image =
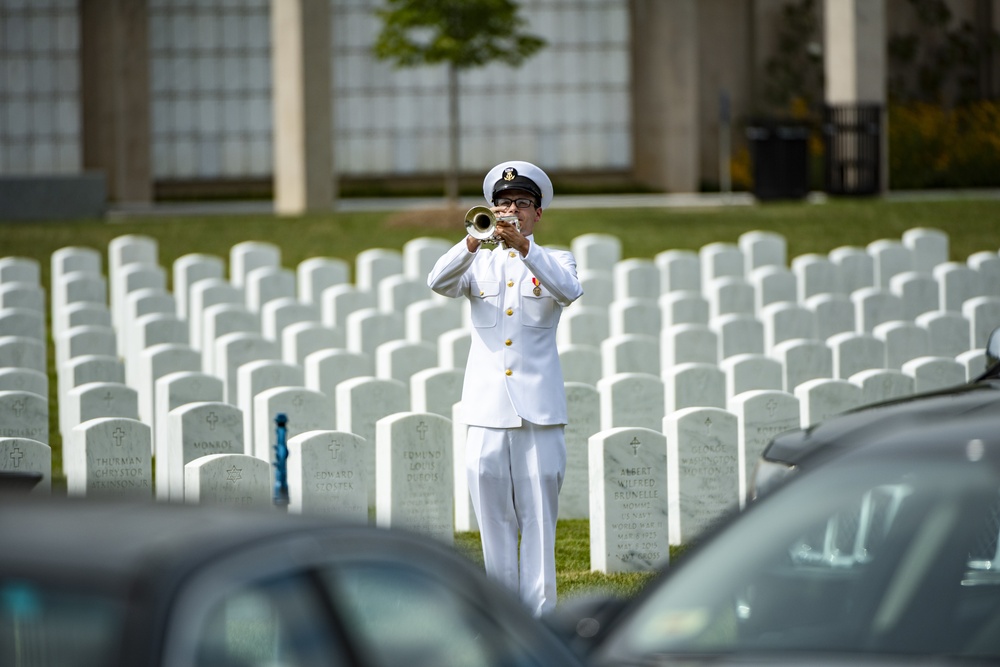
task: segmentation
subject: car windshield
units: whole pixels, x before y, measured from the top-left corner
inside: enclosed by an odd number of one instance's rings
[[[971,456],[959,461],[901,460],[865,461],[862,466],[836,461],[779,490],[698,550],[612,630],[600,651],[604,662],[624,662],[682,654],[744,654],[821,653],[928,654],[1000,658],[1000,578],[997,542],[1000,512],[1000,483],[995,463]]]
[[[77,666],[118,664],[125,616],[123,603],[100,594],[68,590],[64,586],[45,585],[20,579],[0,578],[0,665],[19,665],[72,667]]]

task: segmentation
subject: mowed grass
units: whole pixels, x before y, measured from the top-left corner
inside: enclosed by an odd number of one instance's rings
[[[736,243],[742,233],[753,230],[776,231],[788,240],[788,259],[807,253],[826,253],[839,246],[863,247],[878,239],[899,239],[906,230],[919,227],[937,228],[950,236],[950,260],[964,261],[974,252],[1000,250],[1000,199],[969,197],[898,202],[882,199],[835,199],[820,203],[793,202],[710,209],[602,208],[599,195],[590,209],[559,210],[558,197],[535,231],[540,244],[569,246],[575,236],[588,233],[612,234],[620,239],[624,258],[652,258],[661,251],[675,249],[694,250],[713,242]],[[158,240],[160,263],[169,274],[174,259],[189,253],[207,253],[227,260],[230,247],[242,241],[266,241],[281,247],[283,266],[290,268],[313,256],[337,257],[352,263],[360,251],[375,247],[400,250],[411,239],[429,235],[457,242],[463,235],[464,208],[397,212],[334,213],[282,219],[267,215],[155,217],[63,222],[0,223],[0,256],[27,256],[40,261],[44,286],[49,289],[50,258],[53,251],[66,246],[86,246],[105,253],[111,239],[124,234],[141,234]],[[586,521],[560,521],[557,534],[557,564],[561,596],[601,590],[628,596],[650,577],[645,574],[604,575],[589,572],[589,528]],[[50,442],[53,447],[54,488],[65,486],[60,476],[62,453],[56,410],[50,412]],[[478,533],[459,533],[456,545],[472,559],[481,561]],[[56,405],[55,355],[50,343],[49,355],[50,405]]]

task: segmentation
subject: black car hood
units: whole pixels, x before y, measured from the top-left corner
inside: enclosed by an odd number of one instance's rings
[[[764,451],[764,459],[798,466],[820,452],[826,454],[851,448],[856,441],[851,435],[863,430],[865,446],[871,446],[880,439],[880,434],[890,434],[901,426],[913,427],[922,423],[940,424],[942,420],[952,420],[984,413],[1000,414],[1000,381],[991,379],[947,389],[865,406],[828,419],[807,428],[787,432],[776,436]]]

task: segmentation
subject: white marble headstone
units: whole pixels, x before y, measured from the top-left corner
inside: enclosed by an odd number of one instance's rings
[[[64,440],[69,438],[72,428],[88,420],[103,417],[118,417],[138,420],[138,395],[134,388],[118,383],[96,382],[78,386],[68,391],[64,402],[60,404],[59,413],[60,430]]]
[[[660,349],[658,337],[652,335],[638,334],[618,334],[605,339],[600,346],[602,365],[602,376],[607,377],[618,373],[639,372],[647,372],[660,367]]]
[[[452,429],[451,420],[440,415],[407,412],[388,416],[379,420],[376,425],[376,524],[382,527],[402,527],[430,535],[448,544],[454,543],[454,507]]]
[[[154,412],[155,416],[153,433],[154,463],[157,499],[169,500],[169,469],[168,465],[170,441],[169,439],[170,411],[186,404],[200,402],[223,402],[223,384],[220,378],[197,371],[179,371],[157,378],[156,384]]]
[[[886,400],[912,395],[915,391],[915,382],[912,376],[907,375],[899,369],[872,369],[861,371],[849,377],[849,381],[861,387],[860,405],[865,405]]]
[[[307,356],[304,362],[305,382],[306,387],[326,394],[330,400],[332,405],[335,398],[337,385],[344,380],[356,377],[374,376],[374,363],[369,355],[350,352],[344,349],[328,349],[315,352]]]
[[[374,350],[376,377],[388,379],[396,379],[408,385],[414,373],[437,366],[437,347],[429,342],[419,342],[415,343],[402,339],[396,339],[379,344]]]
[[[566,452],[566,462],[565,475],[559,497],[559,511],[558,515],[560,519],[585,519],[589,517],[590,498],[588,442],[591,436],[599,431],[599,396],[595,386],[576,382],[565,382],[565,388],[568,416],[568,422],[564,429]]]
[[[369,248],[358,253],[355,262],[355,283],[359,289],[377,293],[378,285],[385,277],[403,273],[404,269],[401,251],[384,248]]]
[[[667,482],[669,494],[670,544],[686,544],[727,514],[739,508],[738,434],[737,417],[733,413],[717,408],[687,408],[665,417],[663,427],[667,440]]]
[[[330,286],[348,283],[350,279],[350,264],[343,259],[326,257],[313,257],[302,261],[296,266],[297,297],[302,302],[320,305],[322,292]]]
[[[601,349],[588,345],[560,345],[558,351],[564,382],[579,382],[595,386],[603,375]]]
[[[153,492],[151,450],[151,434],[149,426],[137,420],[121,418],[99,418],[84,422],[74,427],[68,442],[64,443],[63,454],[63,464],[67,485],[67,493],[72,496],[128,498],[133,499],[150,499]]]
[[[665,407],[664,396],[665,392],[664,383],[658,376],[648,373],[623,373],[604,377],[597,383],[600,401],[600,431],[618,427],[639,427],[657,431],[661,428]]]
[[[254,398],[253,429],[254,455],[263,460],[274,461],[274,446],[276,442],[276,419],[278,414],[283,414],[287,417],[286,438],[290,438],[302,433],[315,430],[332,430],[334,426],[334,418],[328,397],[322,393],[299,386],[280,386],[264,390],[256,394]]]
[[[738,427],[738,439],[737,462],[739,478],[739,495],[741,506],[746,502],[750,477],[756,464],[766,447],[775,436],[783,432],[800,428],[800,408],[798,398],[782,391],[766,390],[750,390],[737,395],[729,399],[727,409],[737,417]]]
[[[287,440],[288,456],[286,464],[289,495],[288,511],[292,513],[330,515],[363,523],[368,523],[368,481],[365,460],[367,443],[355,434],[332,430],[314,430],[295,435]]]
[[[825,420],[830,417],[845,412],[862,404],[862,394],[858,386],[848,380],[823,378],[806,381],[796,386],[794,392],[799,401],[800,407],[801,427],[807,428]]]
[[[580,270],[604,270],[611,271],[615,263],[621,259],[622,252],[621,241],[618,237],[611,234],[597,233],[586,233],[574,237],[571,242],[571,248]]]
[[[198,458],[211,454],[244,454],[242,413],[238,408],[223,402],[207,401],[184,404],[170,411],[168,421],[167,469],[168,473],[169,500],[177,502],[185,499],[185,465]]]
[[[334,397],[337,429],[354,433],[364,438],[368,445],[366,463],[369,480],[375,481],[375,442],[377,421],[389,415],[409,410],[410,402],[408,386],[399,381],[365,376],[361,376],[347,379],[337,384]],[[375,484],[369,484],[369,504],[375,506]]]
[[[829,337],[826,345],[832,350],[833,376],[840,379],[846,379],[861,371],[871,369],[880,369],[886,367],[886,358],[885,343],[881,340],[868,333],[852,333],[846,332]]]
[[[28,438],[49,445],[49,407],[47,398],[28,391],[0,391],[0,437]]]
[[[273,507],[273,491],[270,484],[270,464],[254,457],[240,454],[209,454],[197,458],[185,464],[183,472],[184,478],[184,502],[193,504],[216,505],[256,510]]]
[[[915,382],[915,392],[920,393],[957,386],[966,383],[966,368],[953,358],[936,356],[924,356],[905,362],[902,366],[902,372],[913,377]]]
[[[465,373],[460,369],[434,367],[415,372],[409,379],[411,403],[410,409],[414,412],[427,412],[451,418],[453,405],[461,400]]]
[[[590,494],[590,570],[608,573],[648,571],[669,564],[669,485],[667,475],[667,443],[663,433],[642,428],[621,427],[598,432],[591,436],[588,443]]]

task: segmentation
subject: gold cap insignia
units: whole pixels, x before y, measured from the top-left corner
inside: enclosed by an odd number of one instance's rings
[[[502,178],[506,181],[511,181],[516,178],[518,174],[516,169],[512,167],[507,167],[503,172]]]

